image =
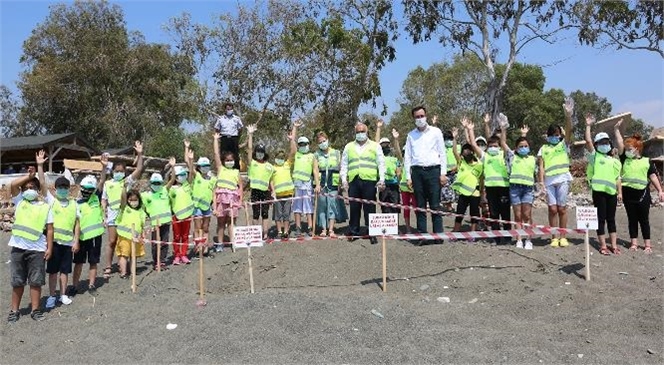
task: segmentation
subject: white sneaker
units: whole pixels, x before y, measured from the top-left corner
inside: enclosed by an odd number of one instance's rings
[[[516,241],[516,248],[520,249],[524,248],[524,246],[522,240],[521,241],[520,239]]]
[[[533,249],[533,245],[531,240],[526,240],[525,245],[524,249],[525,248],[527,250],[531,250]]]
[[[65,305],[68,305],[72,303],[72,300],[66,295],[61,295],[60,298],[60,302]]]

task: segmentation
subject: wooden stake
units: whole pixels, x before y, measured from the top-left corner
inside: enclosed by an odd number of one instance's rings
[[[585,265],[585,275],[586,281],[590,281],[590,252],[589,235],[589,231],[587,228],[585,231],[584,243],[585,245],[585,252],[586,256]]]
[[[202,302],[204,299],[204,265],[203,246],[205,243],[205,239],[201,236],[203,236],[203,231],[201,228],[198,233],[199,233],[199,242],[198,240],[199,246],[199,284],[199,297]]]
[[[161,251],[161,243],[160,228],[160,224],[159,219],[157,219],[156,224],[157,225],[156,232],[156,240],[158,241],[157,246],[156,264],[157,268],[157,272],[161,272],[161,263],[160,259]]]
[[[312,235],[313,236],[315,237],[316,235],[316,229],[317,217],[318,213],[317,211],[319,194],[317,191],[315,194],[314,208],[313,213],[313,227],[310,227]]]
[[[255,293],[254,289],[253,270],[251,252],[251,243],[249,243],[247,247],[248,259],[249,273],[250,289],[250,293]]]
[[[249,221],[249,206],[248,202],[246,202],[244,203],[245,207],[245,225],[248,226],[252,224]]]
[[[130,243],[131,243],[131,287],[132,293],[136,293],[136,252],[135,241],[137,238],[135,228],[135,224],[132,224],[132,239]]]
[[[231,223],[230,228],[230,232],[229,237],[231,241],[231,247],[233,254],[236,250],[234,245],[235,239],[234,220],[233,212],[231,206],[230,215]],[[223,236],[222,238],[222,246],[223,244]]]
[[[382,288],[383,292],[386,292],[386,286],[387,278],[386,271],[387,273],[386,266],[386,242],[385,235],[383,235],[382,238],[382,277],[383,275]]]

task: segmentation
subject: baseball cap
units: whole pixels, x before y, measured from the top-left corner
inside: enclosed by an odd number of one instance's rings
[[[85,189],[95,189],[97,185],[97,180],[95,176],[91,175],[86,175],[81,181],[80,186]]]
[[[387,138],[384,137],[380,139],[379,144],[388,143],[390,143],[390,140]]]
[[[153,173],[151,176],[149,181],[152,183],[154,182],[158,182],[163,183],[163,178],[161,174],[157,173]]]
[[[297,142],[298,144],[303,143],[309,144],[309,141],[307,137],[302,136],[298,138]]]
[[[480,136],[475,139],[475,143],[477,143],[481,141],[485,144],[487,144],[487,140],[484,137]]]
[[[210,166],[210,161],[208,158],[204,157],[199,157],[198,162],[197,160],[196,165],[201,166]]]
[[[185,167],[181,166],[175,166],[174,168],[174,172],[176,176],[186,174],[188,171]]]
[[[606,139],[610,139],[609,135],[605,132],[599,132],[601,133],[597,133],[594,139],[595,144],[601,140]]]

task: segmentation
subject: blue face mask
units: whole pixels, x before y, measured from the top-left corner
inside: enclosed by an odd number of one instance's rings
[[[356,141],[358,142],[362,142],[366,141],[368,137],[366,132],[360,132],[356,133]]]
[[[125,173],[123,172],[114,172],[113,175],[113,180],[116,181],[120,181],[125,178]]]
[[[56,188],[56,197],[59,199],[65,199],[67,198],[69,193],[69,189],[67,188]]]
[[[597,146],[597,149],[600,153],[605,154],[609,153],[611,150],[611,146],[608,144],[602,144]]]
[[[559,143],[561,140],[562,139],[558,136],[548,136],[547,138],[547,142],[550,144],[554,145]]]
[[[38,191],[33,189],[27,189],[22,192],[22,196],[25,200],[30,201],[31,201],[35,200],[38,196]]]
[[[530,150],[529,147],[521,147],[517,148],[517,154],[521,156],[525,156],[529,154]]]

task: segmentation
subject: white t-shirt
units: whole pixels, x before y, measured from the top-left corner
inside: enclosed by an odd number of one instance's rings
[[[545,186],[549,186],[558,185],[567,182],[569,182],[573,180],[571,173],[569,171],[565,173],[552,176],[547,176],[545,173],[544,182]],[[537,154],[537,157],[540,158],[542,157],[542,149],[541,147]],[[569,156],[570,150],[569,145],[566,144],[565,147],[567,153]],[[560,143],[565,143],[564,141]]]
[[[20,249],[34,251],[45,252],[47,248],[46,236],[42,233],[39,238],[35,241],[13,235],[10,238],[8,245],[11,247],[15,247]],[[35,204],[23,199],[21,192],[17,196],[12,199],[17,211],[19,210],[19,204]],[[49,208],[49,212],[47,218],[47,224],[53,224],[53,219],[52,212]],[[50,206],[49,199],[54,199],[49,192],[46,200],[46,204]]]

